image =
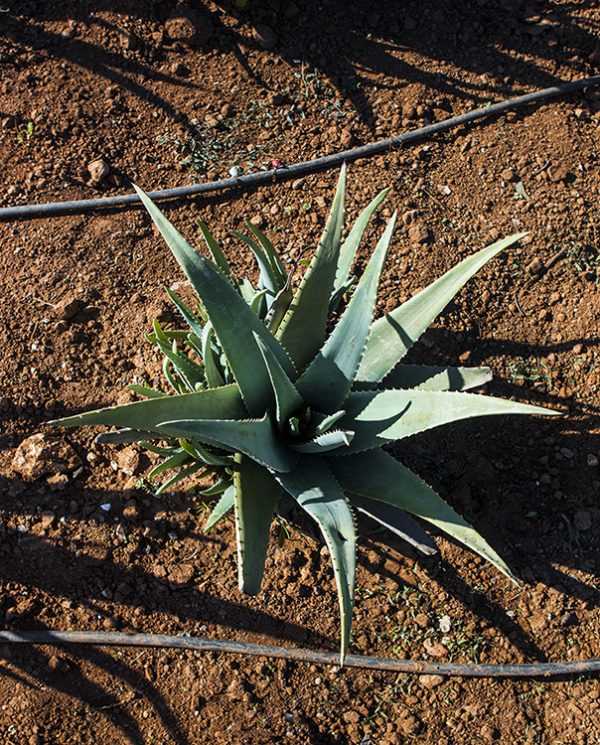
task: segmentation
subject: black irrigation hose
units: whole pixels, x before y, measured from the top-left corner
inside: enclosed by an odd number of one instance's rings
[[[494,116],[516,108],[572,93],[588,87],[600,85],[600,75],[562,84],[497,103],[402,134],[333,154],[283,167],[215,181],[150,192],[149,196],[154,200],[174,199],[229,189],[249,189],[311,174],[338,166],[344,163],[380,154],[404,145],[425,139],[435,134],[490,116]],[[98,209],[120,207],[138,203],[140,200],[136,193],[112,197],[37,204],[0,208],[0,220],[21,219],[77,213],[85,213]]]
[[[285,167],[212,182],[151,192],[150,197],[155,200],[173,199],[232,188],[247,189],[288,179],[297,178],[338,166],[342,163],[383,153],[403,145],[425,139],[434,134],[490,116],[494,116],[515,108],[564,95],[600,84],[600,75],[552,87],[495,104],[396,136],[348,150]],[[0,643],[48,645],[83,645],[168,648],[279,658],[314,664],[337,665],[340,657],[335,653],[231,641],[204,639],[195,637],[139,634],[125,634],[114,632],[32,631],[21,632],[0,631]],[[510,664],[505,665],[441,663],[348,655],[344,661],[347,667],[412,674],[491,678],[549,678],[600,673],[600,659],[553,663]],[[0,208],[0,220],[4,220],[88,212],[96,209],[126,206],[140,201],[136,193],[106,198],[59,202]]]
[[[216,652],[275,658],[322,665],[339,665],[339,657],[337,653],[223,640],[216,640],[185,636],[172,636],[157,634],[133,634],[110,632],[44,631],[0,631],[0,644],[9,643],[59,646],[68,645],[84,645],[183,649],[201,652]],[[347,655],[344,665],[348,667],[398,673],[485,678],[550,678],[596,674],[600,673],[600,659],[553,663],[507,664],[471,664],[441,663],[373,657],[358,655]]]

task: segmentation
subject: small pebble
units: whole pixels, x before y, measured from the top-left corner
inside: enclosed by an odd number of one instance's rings
[[[444,682],[444,678],[439,675],[420,675],[418,683],[423,687],[430,690],[438,686]]]
[[[447,615],[443,615],[445,616],[440,617],[438,624],[439,629],[443,633],[449,633],[451,629],[451,618]]]
[[[108,177],[111,171],[109,164],[104,159],[100,158],[87,163],[87,169],[90,175],[90,180],[91,184],[95,185],[99,184]]]

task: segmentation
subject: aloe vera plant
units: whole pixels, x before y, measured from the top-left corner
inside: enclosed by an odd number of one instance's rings
[[[464,392],[491,379],[489,368],[427,367],[402,364],[404,355],[453,297],[482,266],[525,234],[514,234],[468,257],[424,290],[383,317],[373,320],[379,278],[397,220],[393,214],[357,283],[350,274],[357,250],[368,221],[388,193],[382,191],[362,212],[346,238],[342,241],[346,172],[343,167],[326,226],[314,256],[295,292],[291,277],[267,236],[248,223],[249,235],[239,235],[255,256],[260,274],[257,286],[234,277],[224,254],[204,223],[199,224],[212,260],[198,254],[142,191],[136,191],[198,296],[198,307],[191,308],[173,290],[168,293],[188,328],[167,331],[156,321],[149,338],[162,352],[167,391],[136,385],[130,387],[144,400],[69,417],[53,422],[59,426],[106,425],[119,428],[98,437],[108,443],[138,442],[163,458],[148,477],[171,474],[158,489],[158,494],[194,474],[213,477],[204,495],[219,497],[205,527],[210,529],[232,509],[235,514],[240,590],[254,595],[260,589],[273,515],[292,500],[312,517],[322,532],[332,560],[340,606],[342,662],[349,646],[355,580],[356,534],[355,512],[363,513],[427,553],[436,549],[428,534],[410,515],[426,520],[482,556],[511,578],[510,569],[491,546],[436,492],[384,449],[385,445],[447,423],[487,415],[556,413],[543,408]],[[339,317],[329,331],[332,311]]]

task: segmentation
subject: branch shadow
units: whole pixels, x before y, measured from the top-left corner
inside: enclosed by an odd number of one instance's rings
[[[45,536],[7,528],[5,523],[13,517],[38,519],[39,502],[31,493],[25,501],[4,502],[2,512],[3,517],[0,579],[5,587],[35,588],[31,605],[21,608],[18,595],[11,591],[4,595],[0,607],[0,623],[9,630],[36,630],[50,627],[35,617],[39,592],[68,603],[80,616],[84,612],[92,626],[108,621],[111,628],[123,628],[123,621],[106,608],[106,600],[115,601],[114,611],[120,607],[136,611],[126,622],[127,630],[144,632],[144,614],[164,614],[204,631],[207,625],[302,643],[308,639],[320,646],[336,649],[336,642],[298,624],[280,620],[262,611],[212,595],[201,588],[204,583],[204,575],[195,583],[154,575],[134,561],[130,564],[117,563],[109,554],[106,558],[95,558],[82,552],[83,542],[70,540],[68,548],[57,534]],[[144,741],[139,722],[113,693],[88,677],[73,664],[61,673],[50,671],[50,655],[38,647],[16,648],[3,645],[0,649],[0,656],[20,672],[9,670],[4,666],[0,672],[25,683],[28,675],[38,679],[44,685],[82,701],[110,720],[127,741],[141,745]],[[152,707],[154,715],[175,742],[186,745],[189,741],[177,717],[158,688],[126,662],[99,648],[68,647],[70,654],[102,670],[142,695]],[[83,493],[83,501],[97,506],[100,500],[116,506],[123,502],[123,494],[90,490]],[[105,523],[101,511],[96,509],[85,517],[72,515],[66,505],[55,513],[58,526],[63,518],[75,519],[84,528],[86,521]],[[180,532],[179,537],[212,543],[218,554],[225,544],[221,539],[203,536],[191,529]],[[157,502],[147,514],[169,508],[187,510],[187,505],[174,494],[170,503]],[[127,519],[118,518],[111,521],[113,525],[127,525]],[[170,525],[157,523],[162,535],[170,530]],[[11,485],[3,478],[2,487],[10,491]]]
[[[251,4],[241,13],[232,2],[222,2],[216,11],[201,3],[196,8],[214,29],[207,46],[232,50],[247,75],[260,85],[269,88],[241,50],[265,52],[251,29],[263,23],[276,30],[276,42],[269,54],[278,56],[294,67],[300,63],[324,76],[339,94],[347,98],[364,123],[372,127],[375,113],[366,91],[371,87],[401,91],[418,82],[440,95],[479,105],[509,93],[515,86],[546,87],[560,83],[559,70],[566,67],[572,73],[587,74],[594,68],[590,55],[598,50],[597,33],[591,22],[581,18],[579,3],[566,3],[550,8],[540,8],[536,14],[519,0],[497,0],[483,4],[467,4],[454,0],[441,4],[435,0],[412,0],[375,7],[367,0],[347,4],[336,0],[321,2]],[[168,102],[123,75],[126,70],[181,85],[181,81],[158,73],[150,66],[75,39],[67,40],[40,27],[42,22],[61,19],[104,24],[98,13],[116,11],[118,6],[109,0],[96,0],[85,5],[85,12],[79,3],[64,3],[41,10],[24,4],[16,11],[8,8],[6,31],[16,44],[25,41],[20,17],[35,25],[35,44],[49,50],[52,55],[85,67],[123,86],[136,96],[148,97],[151,103],[174,117],[180,116]],[[117,11],[130,18],[162,23],[175,8],[176,2],[147,2],[119,2]],[[432,62],[429,70],[416,66],[411,54]],[[464,72],[460,77],[447,69],[450,65]],[[437,106],[447,107],[449,102],[439,99]]]

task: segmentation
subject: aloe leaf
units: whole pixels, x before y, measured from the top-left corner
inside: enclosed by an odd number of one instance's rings
[[[176,292],[168,288],[166,290],[167,294],[178,310],[190,328],[190,329],[196,336],[200,337],[202,333],[202,325],[194,313],[180,297]]]
[[[379,450],[355,456],[350,459],[337,459],[331,461],[331,466],[341,485],[356,494],[383,502],[406,511],[434,525],[490,562],[508,577],[514,580],[512,573],[504,561],[470,524],[449,505],[428,485],[410,470],[386,452]]]
[[[243,278],[239,283],[238,287],[241,295],[245,302],[250,306],[258,291],[254,288],[250,281],[246,278]]]
[[[170,337],[166,334],[162,327],[160,323],[157,319],[154,319],[152,323],[153,328],[154,332],[154,342],[160,342],[167,343],[170,341]]]
[[[192,443],[185,438],[180,438],[179,441],[181,447],[195,459],[202,462],[207,465],[212,466],[232,466],[232,455],[217,455],[201,445],[197,442]]]
[[[326,226],[317,250],[294,296],[290,307],[277,331],[277,337],[291,356],[298,369],[302,370],[320,349],[325,339],[330,297],[333,290],[339,256],[342,228],[343,230],[346,171],[345,164],[341,170],[336,192]]]
[[[177,371],[171,360],[166,355],[163,361],[162,368],[163,374],[168,383],[178,396],[186,392],[190,392],[190,387],[181,376],[175,374]]]
[[[201,300],[212,324],[250,414],[257,417],[263,414],[271,399],[271,385],[252,332],[257,333],[265,345],[272,351],[288,374],[294,376],[293,366],[285,351],[243,300],[231,284],[210,261],[196,253],[169,221],[144,193],[136,187],[139,196]]]
[[[498,415],[531,414],[555,416],[561,413],[540,407],[492,397],[466,393],[411,390],[383,390],[385,391],[352,392],[345,401],[346,415],[339,422],[340,428],[353,429],[356,435],[349,447],[336,451],[334,455],[345,455],[383,446],[388,443],[449,423],[482,416]]]
[[[268,546],[270,529],[274,510],[281,494],[281,488],[268,471],[247,458],[241,457],[239,461],[239,467],[234,476],[236,531],[238,554],[238,567],[239,589],[253,596],[259,592],[264,570],[264,565]]]
[[[167,331],[162,331],[159,336],[155,332],[151,332],[145,335],[146,339],[150,342],[156,344],[159,338],[166,342],[175,340],[178,341],[186,341],[189,335],[189,331],[185,330],[171,330]]]
[[[315,435],[319,435],[326,432],[344,416],[346,412],[342,409],[328,415],[313,414],[313,420],[318,422],[315,428]]]
[[[208,227],[204,221],[198,219],[197,224],[201,231],[212,258],[214,262],[227,277],[231,277],[231,270],[228,262],[216,239],[213,237]]]
[[[180,482],[199,471],[201,469],[205,467],[200,463],[194,463],[182,469],[176,474],[165,482],[154,492],[155,496],[159,496]]]
[[[364,356],[361,363],[357,379],[363,381],[380,381],[390,372],[433,321],[471,277],[487,262],[499,253],[523,238],[526,233],[518,233],[498,241],[462,261],[440,278],[396,309],[373,323]]]
[[[235,487],[232,485],[225,490],[210,514],[204,526],[204,531],[207,532],[211,530],[234,506],[235,496]]]
[[[265,322],[268,328],[272,333],[276,333],[291,304],[293,297],[293,291],[291,286],[291,282],[286,282],[286,284],[279,292],[274,299],[271,305],[267,316]]]
[[[176,348],[172,348],[166,343],[158,339],[156,343],[164,356],[171,362],[178,374],[190,391],[196,390],[196,384],[203,384],[205,379],[205,373],[204,368],[189,359],[185,354],[181,354]]]
[[[376,500],[350,493],[349,498],[353,506],[360,512],[389,530],[426,555],[432,555],[437,552],[437,548],[433,540],[416,521],[411,518],[406,512],[386,502]]]
[[[286,448],[275,436],[271,422],[266,414],[262,419],[248,420],[231,420],[183,419],[175,421],[165,421],[157,426],[157,431],[171,436],[197,439],[210,445],[244,453],[261,465],[269,467],[276,471],[286,472],[293,468],[298,457]]]
[[[304,456],[292,473],[276,474],[276,478],[282,486],[303,508],[317,523],[327,544],[332,560],[339,601],[341,621],[341,637],[340,660],[342,665],[349,646],[354,592],[356,557],[356,534],[353,516],[343,491],[324,459],[312,456]]]
[[[208,386],[212,388],[222,386],[224,383],[223,377],[219,368],[217,357],[212,345],[212,340],[215,335],[213,328],[209,321],[204,328],[201,339],[202,350],[202,354]]]
[[[164,461],[156,466],[147,474],[147,477],[150,481],[154,479],[165,472],[179,467],[186,463],[190,458],[188,453],[184,451],[179,451],[170,456]]]
[[[265,289],[266,290],[261,290],[256,293],[250,304],[250,307],[252,311],[257,317],[262,318],[265,312],[265,308],[268,304],[267,300],[270,296],[269,291]]]
[[[338,307],[341,300],[343,296],[349,293],[356,280],[356,277],[351,277],[341,286],[334,291],[331,296],[330,301],[329,309],[331,313],[337,312]]]
[[[471,368],[465,367],[441,366],[410,365],[400,364],[387,376],[382,383],[374,384],[364,384],[365,388],[370,385],[388,388],[413,389],[435,391],[463,391],[483,385],[493,379],[492,372],[489,367],[475,367]],[[358,384],[357,388],[361,389],[362,385]]]
[[[179,451],[179,445],[173,446],[162,447],[145,440],[140,442],[140,444],[144,449],[162,456],[168,456],[173,454]]]
[[[139,395],[144,396],[148,398],[163,398],[166,394],[162,391],[143,385],[135,384],[131,384],[127,386],[129,390]]]
[[[351,388],[365,348],[375,306],[379,279],[396,220],[396,212],[387,225],[348,305],[339,321],[323,347],[297,381],[298,389],[307,402],[317,409],[326,413],[332,413],[340,408]]]
[[[277,252],[269,238],[256,226],[247,221],[246,226],[253,234],[262,248],[273,270],[279,277],[279,283],[282,287],[287,281],[287,273],[281,260]]]
[[[307,454],[314,453],[314,454],[323,453],[342,447],[348,447],[352,441],[354,435],[353,431],[332,430],[316,436],[312,440],[302,443],[290,444],[290,447],[298,452]]]
[[[64,427],[76,427],[90,425],[101,425],[125,427],[154,433],[158,424],[165,421],[187,417],[199,419],[233,419],[245,416],[246,412],[236,384],[197,392],[172,396],[166,395],[161,397],[118,406],[104,408],[48,422],[52,425]]]
[[[334,292],[337,293],[348,285],[351,270],[361,240],[367,226],[373,214],[388,195],[390,188],[386,188],[379,193],[359,215],[346,239],[342,243],[334,286]]]
[[[267,299],[267,305],[271,305],[276,294],[282,289],[285,284],[286,278],[281,273],[278,268],[273,266],[269,258],[265,253],[263,247],[258,244],[251,238],[238,231],[231,231],[235,236],[246,244],[252,252],[259,268],[259,287],[268,291],[270,295]]]
[[[276,419],[279,426],[282,427],[292,415],[297,412],[304,406],[304,402],[298,391],[285,372],[273,354],[262,342],[257,335],[255,338],[261,352],[273,389],[276,406]]]
[[[231,485],[231,481],[226,479],[220,479],[208,487],[204,489],[199,490],[199,494],[203,496],[214,496],[219,495],[225,492]]]
[[[114,432],[102,433],[95,438],[95,442],[98,444],[121,444],[141,442],[148,438],[147,432],[138,431],[133,429],[122,429]]]

